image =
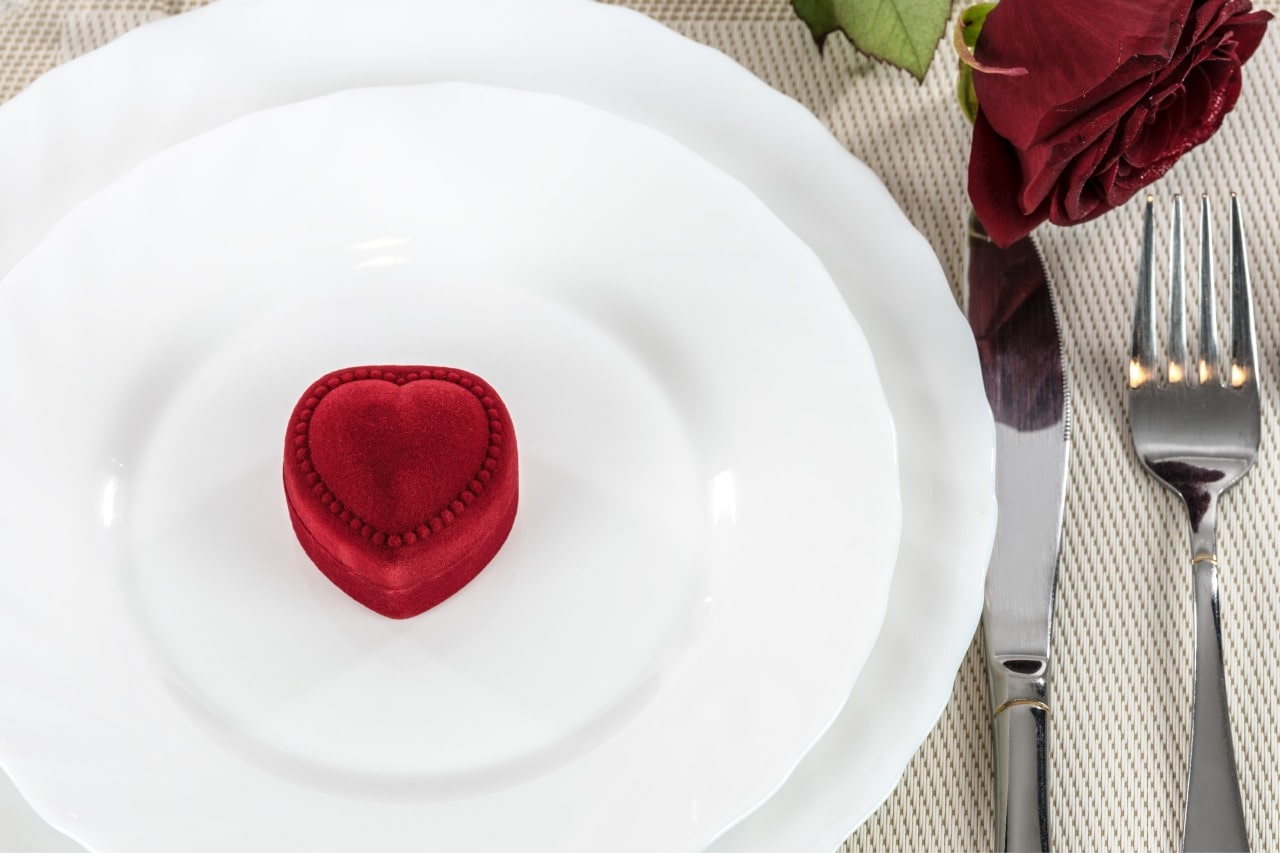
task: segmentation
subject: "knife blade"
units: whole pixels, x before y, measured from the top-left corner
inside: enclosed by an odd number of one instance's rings
[[[982,619],[993,722],[996,850],[1049,850],[1048,767],[1048,727],[1051,675],[1050,635],[1060,551],[1070,433],[1068,386],[1052,288],[1037,245],[1029,236],[1004,249],[992,242],[971,212],[965,254],[966,310],[977,344],[986,393],[996,424],[995,472],[998,513],[996,534],[987,575]]]

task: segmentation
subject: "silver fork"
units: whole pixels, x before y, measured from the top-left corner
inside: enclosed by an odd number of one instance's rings
[[[1234,755],[1223,666],[1217,583],[1216,527],[1218,499],[1245,474],[1256,458],[1260,439],[1260,396],[1257,376],[1249,275],[1239,200],[1231,194],[1231,352],[1228,376],[1220,376],[1214,313],[1213,262],[1208,198],[1202,196],[1201,211],[1199,356],[1193,373],[1187,351],[1183,301],[1183,238],[1181,197],[1175,197],[1171,230],[1171,304],[1167,357],[1163,365],[1157,362],[1154,311],[1153,198],[1147,198],[1129,377],[1129,406],[1134,447],[1145,469],[1185,501],[1190,523],[1191,563],[1195,595],[1195,683],[1188,790],[1183,833],[1184,851],[1248,850],[1248,843]]]

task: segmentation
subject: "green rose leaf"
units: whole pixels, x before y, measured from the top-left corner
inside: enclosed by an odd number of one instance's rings
[[[838,30],[844,33],[860,52],[905,69],[922,82],[931,63],[936,47],[944,32],[949,15],[950,0],[791,0],[795,11],[807,24],[820,48],[829,34]]]

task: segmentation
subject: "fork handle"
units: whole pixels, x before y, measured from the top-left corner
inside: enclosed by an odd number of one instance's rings
[[[1195,681],[1189,777],[1183,840],[1183,851],[1248,851],[1248,841],[1235,760],[1224,676],[1216,563],[1211,557],[1198,557],[1193,564],[1195,599]]]

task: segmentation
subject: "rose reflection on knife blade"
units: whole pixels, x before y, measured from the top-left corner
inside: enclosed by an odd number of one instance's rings
[[[1026,433],[1046,428],[1062,420],[1064,400],[1064,377],[1053,304],[1045,272],[1031,238],[1023,238],[1003,250],[987,239],[969,241],[969,280],[984,282],[983,288],[970,288],[968,315],[978,348],[987,395],[996,422]],[[974,221],[970,222],[976,235],[986,237]]]

